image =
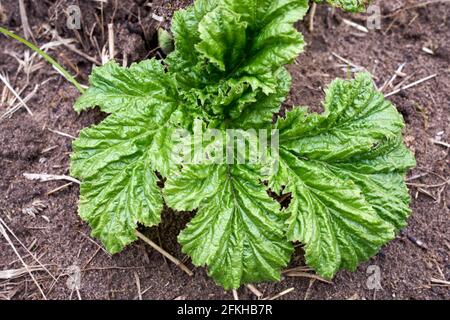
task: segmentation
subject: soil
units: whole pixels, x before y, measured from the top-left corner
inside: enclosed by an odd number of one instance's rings
[[[450,299],[449,284],[438,284],[431,279],[450,280],[450,242],[449,187],[442,183],[449,179],[449,148],[432,142],[430,138],[450,143],[450,4],[438,3],[417,7],[418,1],[374,1],[382,10],[381,29],[365,33],[343,23],[344,17],[364,26],[367,14],[351,15],[319,5],[315,16],[313,32],[308,30],[308,19],[298,24],[308,43],[306,50],[289,68],[294,78],[292,91],[284,106],[308,105],[319,111],[324,88],[334,77],[346,77],[350,71],[333,53],[372,72],[379,87],[391,78],[400,64],[406,62],[403,72],[409,77],[406,84],[433,74],[437,77],[390,97],[406,120],[405,141],[417,157],[418,167],[408,173],[409,182],[428,186],[410,186],[412,214],[407,227],[377,255],[359,267],[356,272],[340,272],[330,284],[303,278],[284,278],[280,283],[262,283],[255,286],[268,297],[292,287],[296,289],[280,299]],[[60,275],[55,282],[46,272],[34,272],[48,299],[77,299],[78,295],[67,283],[66,269],[75,265],[82,269],[79,297],[83,299],[137,299],[137,278],[145,299],[233,299],[232,294],[215,285],[203,268],[194,268],[182,253],[175,237],[193,215],[165,210],[162,224],[157,227],[140,230],[195,271],[191,278],[141,241],[136,242],[117,255],[109,256],[89,236],[90,229],[77,215],[78,186],[73,184],[50,194],[46,193],[67,183],[62,181],[40,182],[25,179],[23,173],[68,174],[71,138],[55,133],[55,130],[74,136],[83,128],[102,120],[106,116],[96,109],[76,115],[72,108],[79,92],[45,63],[27,76],[14,56],[23,59],[27,50],[21,45],[0,35],[0,72],[7,75],[15,89],[25,88],[20,96],[25,97],[39,84],[38,90],[27,103],[34,115],[30,115],[22,108],[0,123],[0,216],[14,233],[55,276]],[[100,61],[100,51],[107,42],[107,24],[112,21],[115,27],[117,60],[121,63],[125,53],[128,63],[150,57],[161,57],[162,53],[158,50],[155,32],[159,25],[168,29],[173,11],[186,6],[192,1],[134,0],[110,1],[101,8],[99,2],[84,0],[37,1],[25,0],[28,17],[36,41],[41,45],[53,40],[49,28],[56,31],[63,38],[75,38],[79,50]],[[43,299],[31,278],[26,274],[16,279],[0,281],[0,299]],[[77,77],[85,85],[93,63],[59,45],[48,52]],[[17,0],[1,1],[0,16],[1,25],[23,35]],[[0,243],[0,270],[22,268],[21,264],[11,247],[2,236]],[[65,10],[71,4],[79,4],[82,14],[82,29],[75,32],[67,28]],[[381,269],[381,290],[371,290],[366,286],[374,265]],[[30,266],[36,264],[14,238],[15,247]],[[303,256],[300,248],[292,260],[291,267],[303,265]],[[247,288],[238,289],[240,299],[256,299]],[[6,100],[0,102],[0,115],[12,106]],[[34,217],[23,210],[31,207],[40,208]],[[162,22],[155,20],[151,13],[163,18]],[[423,47],[431,49],[435,54],[425,53]],[[399,77],[394,84],[404,80]]]

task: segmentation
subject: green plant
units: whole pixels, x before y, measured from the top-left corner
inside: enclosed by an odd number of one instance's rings
[[[38,54],[54,67],[56,69],[70,82],[78,89],[81,94],[85,91],[78,82],[59,64],[51,57],[35,45],[26,40],[10,31],[4,28],[0,27],[0,32],[6,36],[8,36],[16,40],[25,45]]]
[[[82,130],[72,147],[71,174],[81,179],[79,214],[92,228],[93,236],[100,238],[110,253],[116,253],[135,240],[137,223],[152,226],[159,224],[164,203],[176,210],[197,210],[196,215],[177,238],[195,265],[207,265],[209,274],[224,288],[237,288],[243,283],[279,279],[281,269],[289,263],[293,249],[292,241],[300,241],[304,246],[307,264],[329,279],[341,268],[354,270],[358,264],[373,255],[403,227],[409,214],[409,196],[403,179],[406,171],[416,163],[402,141],[403,119],[392,104],[376,91],[369,74],[358,74],[354,80],[336,80],[327,88],[323,114],[308,113],[305,107],[295,108],[273,124],[273,117],[290,90],[291,78],[284,66],[294,60],[303,49],[304,40],[292,25],[308,11],[308,0],[197,0],[193,6],[175,14],[171,25],[176,48],[164,61],[148,60],[124,68],[113,62],[94,69],[90,79],[90,88],[76,101],[75,110],[80,111],[96,106],[110,115],[98,125]],[[228,129],[264,129],[279,132],[279,147],[276,155],[270,149],[267,161],[239,164],[211,163],[181,164],[175,160],[173,151],[178,143],[173,137],[179,128],[195,134],[212,128],[223,133]],[[286,210],[267,194],[268,188],[279,194],[291,194],[292,199]],[[157,172],[166,179],[164,189],[159,188]]]

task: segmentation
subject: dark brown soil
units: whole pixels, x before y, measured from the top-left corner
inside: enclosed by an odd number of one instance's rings
[[[436,73],[439,77],[390,97],[406,120],[405,141],[416,154],[418,167],[408,174],[412,182],[440,187],[410,187],[413,213],[408,226],[396,239],[384,247],[378,255],[360,266],[356,272],[340,272],[330,285],[303,278],[285,278],[279,283],[265,283],[256,285],[267,297],[291,287],[296,289],[282,299],[450,299],[449,286],[433,284],[432,279],[450,280],[449,254],[450,250],[449,188],[442,183],[449,178],[449,149],[429,141],[435,139],[450,143],[450,4],[444,3],[412,8],[418,1],[374,1],[382,7],[383,18],[381,30],[363,33],[343,23],[345,17],[361,24],[365,23],[366,15],[348,15],[319,5],[316,16],[314,32],[308,32],[307,21],[298,25],[306,37],[308,48],[290,68],[295,83],[285,106],[308,105],[319,110],[324,88],[335,76],[346,77],[348,72],[332,54],[337,54],[372,72],[379,87],[392,76],[399,65],[406,62],[403,72],[411,76],[408,83]],[[28,103],[35,116],[30,116],[21,108],[11,118],[0,122],[0,216],[24,244],[33,246],[31,250],[56,276],[61,275],[56,282],[44,272],[34,273],[49,299],[77,299],[77,294],[66,285],[65,268],[76,265],[83,269],[80,296],[84,299],[135,299],[137,295],[136,280],[138,276],[144,299],[232,299],[232,294],[215,285],[203,268],[194,268],[195,275],[191,278],[139,240],[112,258],[86,237],[91,230],[77,215],[78,186],[73,185],[52,194],[46,194],[66,182],[38,182],[26,180],[22,173],[68,174],[69,155],[71,151],[71,139],[54,133],[50,129],[76,136],[80,129],[100,121],[105,116],[96,110],[76,114],[71,108],[79,93],[45,63],[42,68],[30,74],[30,81],[22,95],[30,93],[36,84],[42,85]],[[99,60],[98,48],[89,38],[96,38],[100,49],[106,44],[107,23],[113,20],[115,25],[117,60],[122,61],[124,51],[129,62],[162,54],[156,48],[155,30],[160,24],[167,28],[174,10],[187,5],[191,1],[149,1],[139,0],[111,1],[101,10],[95,1],[81,0],[38,1],[26,0],[29,21],[37,42],[41,45],[52,40],[44,26],[48,25],[64,38],[76,38],[80,50]],[[143,230],[151,239],[193,268],[188,259],[181,252],[175,237],[190,218],[190,214],[167,211],[163,214],[163,223],[156,228]],[[21,88],[27,84],[25,73],[10,53],[15,53],[22,59],[26,48],[0,35],[0,72],[7,74],[14,87]],[[16,279],[0,281],[0,298],[25,299],[42,299],[41,295],[28,274]],[[83,83],[87,83],[92,63],[61,46],[49,52]],[[1,1],[0,19],[1,25],[22,34],[17,0]],[[75,33],[67,28],[64,10],[70,4],[79,4],[83,14],[82,29]],[[22,267],[9,244],[0,236],[0,270]],[[367,288],[367,268],[371,265],[380,266],[382,290],[374,291]],[[47,207],[34,217],[22,212],[39,199]],[[245,287],[237,291],[241,299],[255,299],[254,295]],[[36,264],[14,239],[14,244],[29,265]],[[292,266],[302,265],[302,254],[300,249],[293,259]],[[151,17],[152,12],[165,19],[161,24]],[[2,101],[0,115],[11,106]],[[423,47],[433,49],[434,55],[424,53]]]

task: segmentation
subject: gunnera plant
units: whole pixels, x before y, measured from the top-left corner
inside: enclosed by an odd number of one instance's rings
[[[94,69],[90,78],[90,86],[74,105],[78,112],[97,106],[109,116],[99,124],[83,130],[73,144],[70,174],[82,180],[78,214],[92,227],[92,235],[99,238],[110,253],[116,253],[135,240],[137,223],[150,227],[159,224],[164,204],[177,211],[196,211],[195,215],[178,237],[183,250],[197,266],[207,265],[209,276],[226,289],[238,288],[240,284],[279,279],[281,269],[290,262],[294,241],[304,245],[306,263],[324,277],[331,278],[340,269],[355,270],[359,263],[371,257],[403,227],[410,212],[408,192],[404,182],[405,172],[416,164],[414,158],[402,141],[403,119],[394,106],[378,92],[369,74],[361,73],[351,80],[336,79],[327,87],[322,114],[308,112],[306,107],[295,107],[282,117],[274,117],[291,88],[291,77],[285,66],[293,61],[304,49],[304,39],[293,25],[307,13],[309,2],[304,0],[198,0],[190,8],[176,12],[171,23],[175,49],[162,61],[151,58],[124,68],[113,61]],[[328,1],[354,12],[364,7],[363,1]],[[280,195],[290,194],[291,199],[287,208],[281,209],[280,204],[268,194],[269,190]],[[229,130],[240,132],[248,142],[235,147]],[[249,161],[254,148],[265,151],[258,161]],[[214,130],[214,138],[199,141],[191,137],[202,136],[209,130]],[[270,145],[255,137],[251,132],[263,133],[272,140]],[[229,149],[231,140],[232,156],[216,157]],[[193,144],[200,148],[200,153],[185,150]],[[188,155],[192,161],[178,161]],[[157,186],[162,177],[164,188]]]

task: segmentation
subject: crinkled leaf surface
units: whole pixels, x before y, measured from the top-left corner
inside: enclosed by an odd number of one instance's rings
[[[157,185],[156,171],[168,176],[176,167],[171,158],[172,147],[168,138],[173,128],[167,125],[175,107],[174,103],[155,106],[151,105],[144,108],[136,107],[129,109],[124,113],[119,112],[111,115],[98,125],[82,130],[78,139],[73,142],[73,153],[71,157],[71,174],[83,180],[80,191],[79,213],[83,220],[87,221],[92,228],[92,235],[102,240],[107,249],[113,253],[121,251],[124,246],[136,240],[135,229],[138,222],[148,226],[159,224],[163,202],[160,189]]]
[[[293,24],[304,16],[308,8],[308,2],[304,0],[230,0],[218,1],[198,0],[188,9],[178,11],[174,16],[172,24],[172,30],[175,40],[176,52],[167,59],[169,66],[176,72],[182,68],[189,67],[190,71],[205,72],[194,76],[200,78],[209,74],[217,78],[203,78],[200,82],[205,84],[213,82],[225,77],[255,76],[273,72],[293,61],[303,48],[304,43],[301,34],[294,28]],[[192,68],[202,62],[203,57],[215,64],[221,72],[214,72],[206,67],[198,69]],[[190,81],[188,87],[192,87],[199,82]],[[192,49],[193,45],[197,48],[197,53]],[[186,76],[180,72],[179,76]],[[181,62],[190,62],[187,65]]]
[[[400,135],[404,124],[401,116],[396,110],[374,87],[370,75],[360,73],[354,81],[335,80],[326,92],[325,111],[322,115],[308,114],[304,108],[295,109],[287,114],[286,119],[280,120],[277,125],[280,132],[280,153],[278,169],[270,179],[270,186],[275,190],[279,191],[285,186],[284,192],[292,193],[292,200],[288,208],[287,235],[290,240],[298,240],[305,244],[306,262],[324,276],[330,278],[341,268],[354,270],[360,262],[366,260],[378,251],[381,246],[394,237],[395,230],[404,226],[409,212],[409,197],[403,180],[404,172],[415,164],[414,159],[408,150],[403,146]]]
[[[293,61],[303,48],[303,39],[293,25],[307,12],[308,0],[196,0],[194,5],[175,14],[172,23],[175,49],[162,64],[154,59],[123,68],[114,61],[95,69],[90,79],[90,87],[74,106],[77,111],[97,106],[111,115],[98,125],[82,131],[73,145],[74,151],[71,160],[71,174],[82,179],[79,214],[92,226],[93,235],[100,238],[110,252],[117,252],[136,238],[135,229],[138,222],[151,227],[159,222],[164,199],[169,206],[178,210],[199,210],[179,237],[184,252],[191,256],[194,264],[208,266],[209,274],[224,288],[237,288],[243,283],[279,279],[281,268],[288,264],[293,249],[291,241],[301,241],[305,246],[307,263],[325,277],[332,277],[340,268],[355,269],[358,263],[369,258],[403,226],[409,214],[409,197],[403,180],[406,170],[414,165],[414,159],[402,142],[403,119],[393,106],[377,93],[369,76],[362,74],[352,81],[336,80],[327,91],[323,114],[308,114],[305,108],[296,108],[272,126],[272,119],[289,91],[291,79],[284,66]],[[178,126],[193,132],[198,128],[231,129],[279,129],[280,155],[272,158],[279,165],[270,175],[266,175],[266,164],[231,164],[217,163],[185,164],[181,171],[172,158],[176,143],[172,134]],[[278,204],[266,192],[265,179],[272,190],[293,195],[289,207],[281,212]],[[361,10],[364,1],[333,1],[328,1],[349,10]],[[163,193],[157,186],[156,171],[167,179]],[[250,157],[245,146],[235,154]],[[213,149],[207,149],[205,153],[212,156]]]
[[[284,237],[283,219],[279,212],[279,204],[269,197],[264,186],[257,182],[261,175],[258,169],[250,166],[240,165],[225,165],[196,165],[186,166],[180,174],[169,178],[166,182],[164,192],[165,200],[170,207],[180,210],[191,210],[198,208],[197,214],[180,234],[178,238],[183,247],[183,251],[191,256],[194,265],[207,265],[209,275],[213,277],[215,281],[227,289],[238,288],[241,284],[267,280],[279,280],[281,268],[287,265],[294,247]]]
[[[240,63],[247,44],[246,31],[247,23],[240,21],[240,16],[236,13],[224,7],[218,6],[217,8],[205,15],[199,25],[199,29],[201,41],[195,46],[198,52],[206,57],[222,71],[231,71]]]
[[[171,53],[174,49],[174,44],[172,35],[169,32],[162,28],[159,28],[157,32],[158,40],[158,47],[166,54],[167,54]]]
[[[303,37],[296,30],[293,24],[304,16],[309,6],[307,0],[273,1],[251,1],[230,0],[228,1],[196,1],[193,7],[178,12],[174,17],[172,28],[175,39],[176,50],[166,59],[170,72],[174,74],[183,90],[183,95],[190,101],[201,101],[206,110],[206,117],[212,121],[222,121],[221,115],[232,111],[236,118],[236,112],[242,112],[246,106],[256,101],[255,96],[262,92],[266,95],[275,94],[281,91],[277,76],[283,66],[293,61],[302,50],[304,45]]]
[[[273,120],[273,115],[279,111],[281,106],[290,90],[291,84],[291,77],[288,71],[284,67],[277,70],[279,71],[273,74],[278,84],[275,92],[267,95],[261,92],[254,96],[254,100],[244,104],[232,105],[228,114],[231,120],[228,126],[231,127],[243,129],[253,129],[268,128]]]
[[[224,86],[211,86],[205,90],[213,89],[211,92],[206,91],[198,96],[196,95],[189,96],[190,105],[200,98],[203,115],[203,119],[209,120],[211,127],[250,129],[267,128],[272,122],[273,118],[273,114],[279,111],[281,104],[284,100],[290,89],[291,81],[291,76],[284,67],[273,74],[277,81],[277,85],[274,92],[270,94],[266,94],[261,91],[254,91],[244,82],[239,82],[231,81],[223,82]]]
[[[302,0],[225,0],[226,6],[242,16],[242,20],[246,22],[248,26],[247,31],[248,35],[252,40],[243,56],[244,59],[237,71],[238,74],[249,75],[257,78],[261,77],[263,83],[266,74],[276,71],[282,66],[292,62],[302,50],[304,45],[303,37],[295,28],[293,24],[304,16],[308,9],[308,1]]]
[[[99,106],[102,111],[110,113],[137,107],[144,108],[155,103],[168,102],[173,102],[176,95],[175,84],[171,76],[165,73],[163,65],[155,59],[150,59],[136,64],[132,64],[129,68],[124,68],[112,60],[103,66],[94,68],[90,78],[90,86],[87,90],[77,101],[74,107],[76,111],[81,111],[91,107]]]

